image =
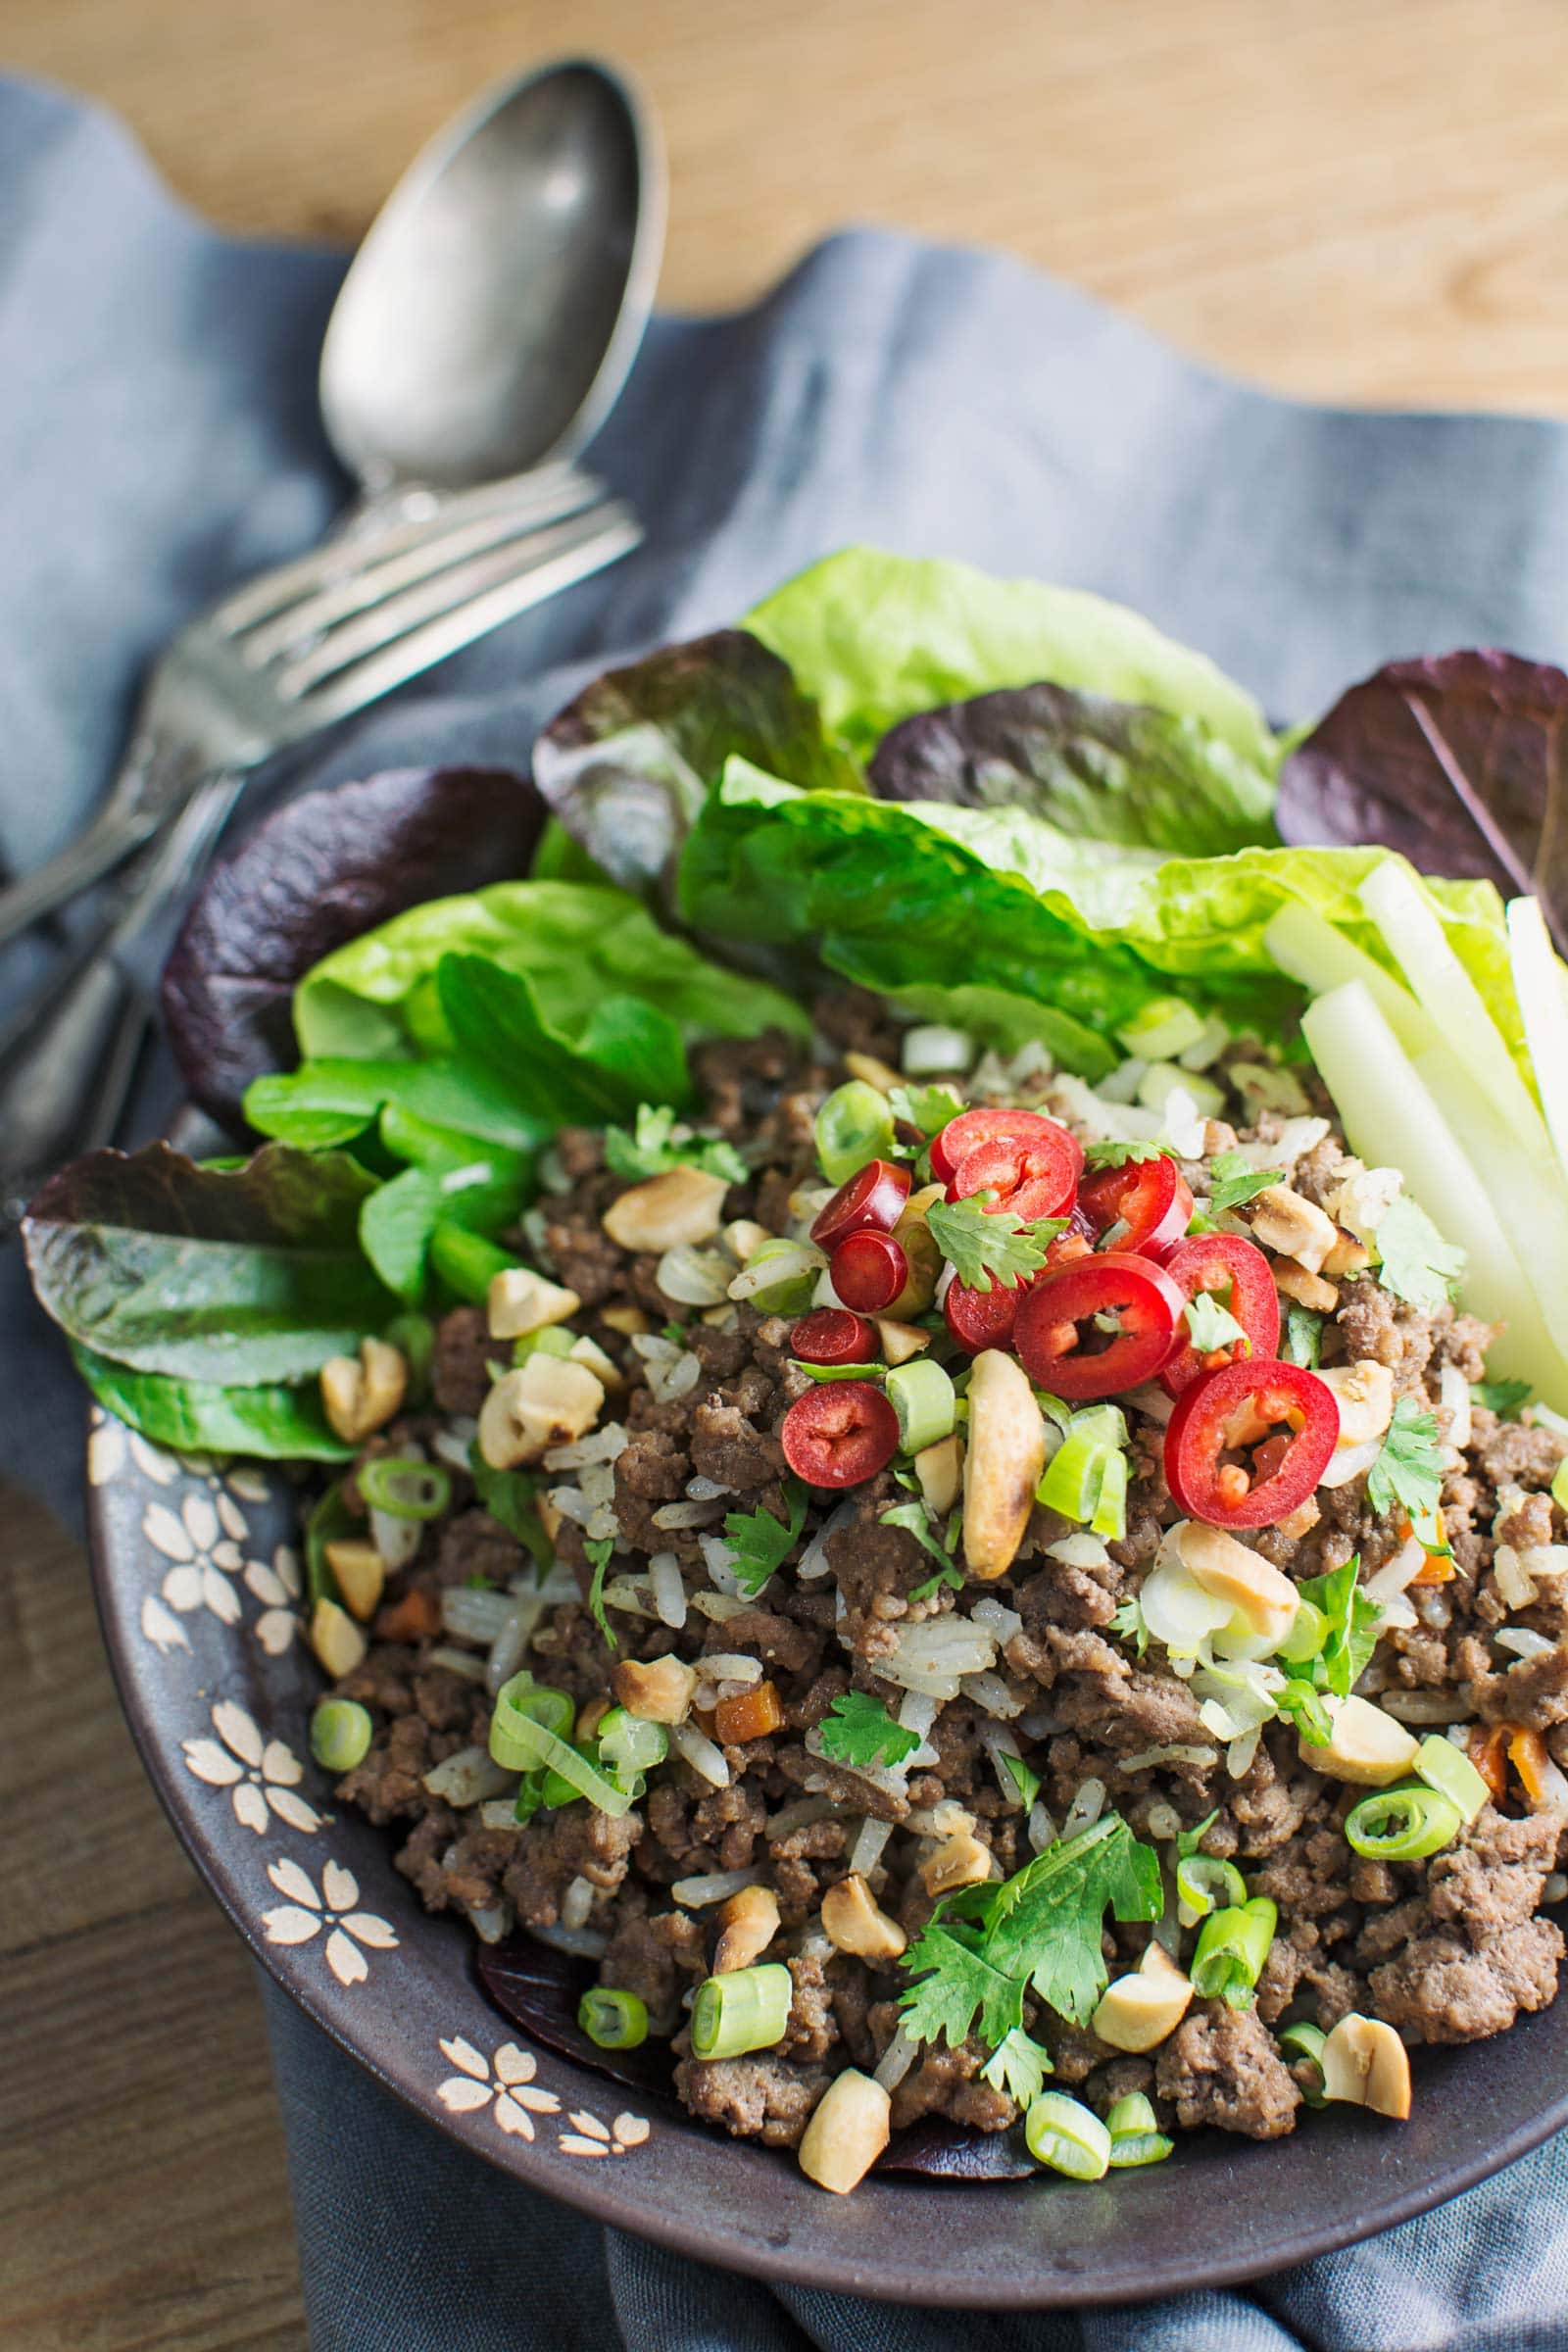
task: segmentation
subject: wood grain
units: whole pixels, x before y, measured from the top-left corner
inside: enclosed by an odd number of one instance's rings
[[[688,309],[747,301],[821,234],[852,219],[1005,247],[1077,281],[1218,365],[1312,398],[1568,412],[1568,12],[1552,0],[5,0],[4,62],[93,92],[127,118],[178,192],[227,226],[281,237],[352,239],[420,139],[485,81],[566,46],[613,55],[642,78],[662,120],[671,154],[671,233],[662,299]],[[249,1963],[185,1864],[147,1788],[114,1704],[79,1554],[35,1508],[9,1493],[0,1579],[0,2346],[4,2352],[281,2351],[304,2342],[279,2140]]]

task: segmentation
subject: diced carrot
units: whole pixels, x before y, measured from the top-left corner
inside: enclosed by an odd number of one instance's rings
[[[1411,1580],[1412,1585],[1423,1586],[1436,1586],[1451,1581],[1456,1573],[1454,1562],[1450,1554],[1429,1553]]]
[[[1544,1802],[1551,1760],[1542,1733],[1531,1727],[1507,1726],[1507,1753],[1532,1803]]]
[[[415,1588],[379,1611],[375,1620],[375,1632],[379,1638],[392,1642],[412,1643],[436,1635],[441,1623],[439,1603],[434,1594],[421,1588]]]
[[[1506,1757],[1510,1727],[1503,1725],[1494,1725],[1483,1731],[1479,1726],[1471,1733],[1470,1759],[1487,1784],[1494,1800],[1501,1800],[1506,1788]]]
[[[721,1744],[738,1744],[768,1736],[784,1727],[784,1714],[772,1680],[764,1679],[738,1695],[720,1700],[714,1711],[715,1736]]]

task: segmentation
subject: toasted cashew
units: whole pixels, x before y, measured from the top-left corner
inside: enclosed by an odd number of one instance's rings
[[[1255,1551],[1219,1529],[1198,1521],[1184,1521],[1174,1531],[1175,1544],[1183,1563],[1200,1589],[1241,1615],[1252,1634],[1277,1642],[1287,1635],[1297,1613],[1299,1598],[1294,1582]]]
[[[629,1713],[642,1719],[672,1725],[685,1721],[698,1681],[697,1671],[670,1653],[649,1661],[622,1660],[614,1669],[612,1678],[617,1700]]]
[[[904,1930],[877,1905],[863,1877],[854,1872],[827,1888],[820,1903],[823,1931],[837,1949],[872,1961],[890,1961],[905,1951],[907,1939]]]
[[[1347,1448],[1382,1438],[1392,1422],[1394,1403],[1392,1368],[1368,1358],[1320,1370],[1318,1376],[1334,1394],[1341,1413],[1337,1447]]]
[[[487,1322],[490,1335],[499,1340],[516,1339],[551,1325],[564,1323],[579,1310],[582,1302],[576,1291],[555,1284],[527,1267],[514,1267],[498,1272],[490,1281],[487,1299]]]
[[[367,1540],[349,1538],[326,1543],[323,1547],[324,1558],[340,1592],[343,1603],[354,1617],[366,1622],[371,1617],[380,1600],[386,1575],[385,1564],[373,1544]]]
[[[537,1461],[551,1446],[580,1438],[593,1426],[605,1402],[605,1385],[584,1364],[540,1352],[530,1355],[522,1366],[506,1374],[492,1388],[479,1413],[478,1440],[481,1456],[494,1469],[511,1469]]]
[[[1366,1699],[1353,1695],[1343,1699],[1328,1697],[1324,1701],[1332,1723],[1332,1740],[1325,1746],[1298,1740],[1300,1759],[1310,1767],[1330,1777],[1362,1786],[1383,1787],[1394,1783],[1412,1768],[1419,1745],[1401,1724]]]
[[[1273,1185],[1257,1196],[1252,1222],[1252,1236],[1259,1244],[1297,1261],[1310,1273],[1320,1273],[1325,1259],[1337,1239],[1336,1227],[1322,1209],[1286,1185]]]
[[[748,1967],[757,1961],[780,1930],[780,1909],[775,1892],[758,1884],[739,1890],[719,1908],[718,1917],[721,1931],[714,1953],[712,1974],[719,1975]]]
[[[408,1364],[398,1348],[376,1338],[364,1339],[357,1359],[345,1356],[331,1357],[320,1369],[319,1382],[322,1404],[330,1427],[345,1444],[358,1445],[386,1425],[402,1406],[408,1387]]]
[[[1334,1284],[1290,1258],[1275,1257],[1271,1267],[1276,1287],[1282,1294],[1315,1312],[1326,1314],[1334,1312],[1339,1304],[1339,1293]]]
[[[621,1248],[635,1252],[651,1252],[709,1241],[719,1231],[722,1207],[728,1188],[723,1180],[692,1166],[680,1166],[632,1187],[613,1200],[601,1218],[605,1232]]]
[[[854,2189],[887,2146],[890,2134],[891,2097],[879,2082],[851,2067],[835,2077],[813,2112],[799,2145],[798,2158],[802,2171],[813,2181],[834,2193],[845,2194]]]
[[[921,1449],[913,1458],[913,1469],[926,1508],[939,1519],[945,1519],[956,1505],[960,1494],[964,1450],[962,1442],[955,1433]]]
[[[992,1874],[992,1857],[989,1849],[970,1834],[959,1833],[947,1838],[937,1851],[919,1866],[918,1875],[926,1892],[934,1897],[988,1879]]]
[[[1164,2040],[1181,2021],[1195,1994],[1191,1982],[1157,1944],[1151,1944],[1139,1969],[1112,1981],[1100,2000],[1091,2021],[1095,2034],[1114,2048],[1139,2054]],[[1150,1954],[1159,1952],[1158,1962],[1152,1962]]]
[[[970,1574],[989,1581],[1004,1574],[1018,1551],[1035,1502],[1035,1492],[1045,1465],[1045,1425],[1027,1377],[1013,1356],[989,1348],[974,1357],[968,1392],[968,1439],[963,1474],[963,1548]]]
[[[367,1638],[361,1629],[339,1604],[323,1596],[317,1601],[310,1624],[309,1639],[312,1649],[324,1671],[335,1680],[350,1674],[363,1662],[368,1650]]]
[[[1400,2037],[1389,2024],[1351,2012],[1342,2018],[1326,2037],[1321,2054],[1324,2093],[1328,2100],[1362,2104],[1396,2120],[1405,2120],[1410,2113],[1411,2089],[1408,2056]]]

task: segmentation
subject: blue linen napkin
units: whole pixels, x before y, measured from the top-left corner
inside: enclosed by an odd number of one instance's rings
[[[646,518],[645,549],[344,730],[294,772],[313,782],[429,757],[525,758],[534,728],[608,654],[722,623],[796,566],[855,538],[1088,586],[1126,601],[1211,655],[1282,716],[1313,712],[1384,658],[1489,642],[1560,661],[1568,651],[1568,431],[1541,421],[1325,412],[1227,383],[1073,292],[1007,259],[858,230],[818,248],[754,312],[716,319],[659,318],[593,461]],[[8,526],[0,556],[0,858],[25,868],[75,830],[112,766],[141,665],[197,603],[317,537],[345,491],[315,420],[314,363],[341,259],[223,240],[175,207],[115,122],[55,93],[0,80],[0,466]],[[1558,2140],[1428,2218],[1252,2288],[1074,2316],[962,2321],[742,2280],[603,2230],[507,2180],[409,2115],[270,1988],[267,2003],[295,2184],[306,2296],[316,2352],[604,2351],[934,2352],[962,2331],[987,2352],[1563,2352],[1568,2345],[1568,2139]],[[79,1519],[79,1404],[63,1351],[28,1298],[15,1250],[0,1265],[0,1466]],[[36,941],[0,963],[0,1011],[49,949]],[[148,1119],[172,1097],[167,1065],[144,1105]]]

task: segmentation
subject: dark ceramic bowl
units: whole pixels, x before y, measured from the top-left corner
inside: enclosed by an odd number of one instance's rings
[[[309,1758],[307,1728],[319,1681],[298,1621],[294,1492],[280,1475],[163,1453],[95,1413],[89,1447],[91,1540],[99,1603],[124,1706],[150,1774],[185,1845],[255,1954],[305,2011],[413,2108],[490,2162],[598,2218],[700,2258],[781,2279],[922,2304],[1022,2308],[1130,2299],[1247,2278],[1338,2247],[1431,2207],[1531,2148],[1568,2116],[1568,2000],[1489,2043],[1418,2056],[1414,2116],[1401,2128],[1348,2108],[1311,2115],[1289,2140],[1262,2147],[1216,2132],[1193,2136],[1167,2164],[1084,2186],[1050,2178],[983,2184],[875,2177],[842,2200],[812,2187],[789,2157],[705,2131],[677,2108],[621,2089],[591,2068],[528,2043],[480,1990],[467,1927],[424,1914],[394,1868],[388,1838],[358,1817],[332,1813],[329,1781]]]

